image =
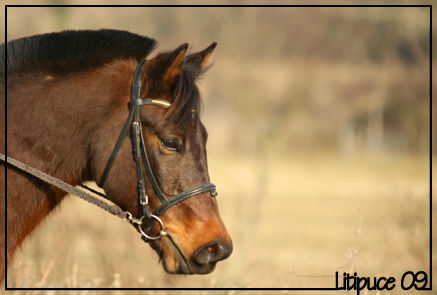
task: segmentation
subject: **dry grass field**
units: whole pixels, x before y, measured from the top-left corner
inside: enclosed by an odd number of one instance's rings
[[[218,186],[221,214],[234,241],[234,252],[228,260],[219,263],[215,272],[204,276],[173,276],[165,274],[158,262],[157,255],[141,241],[135,230],[122,221],[75,197],[68,198],[26,242],[15,258],[9,270],[7,281],[8,287],[202,287],[330,287],[335,285],[334,272],[357,272],[362,275],[398,277],[407,270],[428,270],[429,221],[428,202],[428,160],[424,157],[381,156],[361,157],[356,160],[314,154],[282,159],[269,154],[262,163],[255,158],[210,158],[211,176]],[[20,292],[14,294],[39,294],[32,291]],[[43,294],[63,294],[61,290]]]

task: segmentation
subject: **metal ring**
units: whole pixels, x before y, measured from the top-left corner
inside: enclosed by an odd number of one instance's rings
[[[151,236],[144,232],[142,228],[142,222],[145,217],[146,216],[142,216],[140,220],[141,221],[138,225],[138,228],[141,234],[146,238],[150,240],[156,240],[162,237],[163,236],[167,235],[167,233],[165,231],[164,225],[161,219],[157,216],[153,214],[149,217],[155,219],[159,224],[161,228],[161,229],[158,236]]]

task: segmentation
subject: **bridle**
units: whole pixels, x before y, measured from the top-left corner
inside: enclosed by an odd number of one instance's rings
[[[142,216],[138,219],[132,216],[130,212],[125,211],[121,213],[114,209],[113,215],[118,215],[134,224],[136,224],[142,236],[143,241],[148,242],[152,240],[156,240],[167,234],[165,227],[160,217],[171,207],[193,196],[209,191],[214,198],[217,194],[214,184],[208,182],[191,188],[180,193],[170,198],[166,198],[155,178],[148,159],[139,116],[139,107],[145,105],[153,105],[163,107],[167,109],[171,107],[171,103],[166,100],[155,98],[140,98],[141,84],[140,76],[146,60],[142,60],[138,65],[135,71],[131,89],[131,99],[129,103],[129,115],[105,167],[102,178],[100,182],[100,187],[103,187],[122,143],[122,142],[131,126],[132,149],[135,162],[136,162],[138,199],[139,204],[142,209]],[[1,160],[13,165],[22,170],[56,186],[68,192],[73,193],[82,197],[80,192],[70,185],[63,183],[59,185],[56,183],[61,181],[34,168],[9,157],[5,158],[5,155],[0,154]],[[156,195],[161,200],[161,204],[152,214],[149,204],[149,198],[146,193],[143,169],[144,168],[150,183]],[[82,187],[107,199],[113,202],[113,199],[107,195],[96,191],[88,186],[81,184]],[[150,232],[155,222],[159,222],[160,228],[159,234],[151,237]],[[105,206],[97,205],[101,207]]]
[[[214,184],[208,182],[191,188],[180,193],[168,199],[164,195],[153,174],[147,154],[139,116],[139,107],[145,105],[155,105],[169,109],[171,105],[170,101],[154,98],[140,99],[141,85],[141,72],[146,61],[145,59],[138,64],[135,72],[131,89],[131,99],[129,103],[130,112],[125,124],[116,143],[106,166],[99,187],[103,187],[123,140],[127,133],[130,125],[131,127],[132,149],[136,167],[138,179],[137,186],[139,203],[142,209],[143,216],[139,219],[147,221],[143,229],[140,223],[138,228],[142,235],[142,239],[146,242],[150,240],[155,240],[166,234],[163,223],[160,217],[167,210],[171,207],[193,196],[209,191],[213,197],[217,195]],[[161,200],[161,204],[152,214],[149,204],[149,198],[146,193],[143,171],[144,166],[148,178],[156,195]],[[150,231],[155,221],[157,221],[161,227],[159,235],[155,236],[150,236]]]

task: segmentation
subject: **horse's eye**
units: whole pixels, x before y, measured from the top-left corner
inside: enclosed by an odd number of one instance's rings
[[[175,138],[163,138],[165,139],[161,139],[161,143],[164,148],[170,151],[178,151],[179,149],[179,144],[177,139]]]

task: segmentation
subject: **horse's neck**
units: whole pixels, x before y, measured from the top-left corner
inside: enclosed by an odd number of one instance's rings
[[[117,67],[113,63],[100,70],[77,74],[66,78],[56,78],[49,76],[38,77],[28,82],[8,84],[7,149],[10,156],[35,167],[49,174],[73,185],[79,184],[83,181],[92,178],[87,166],[90,159],[90,152],[91,144],[96,141],[96,137],[110,140],[111,136],[117,137],[113,132],[114,120],[122,119],[127,115],[119,110],[128,105],[122,101],[122,96],[129,98],[130,82],[129,72],[125,76],[119,71],[113,69]],[[124,69],[129,71],[129,63]]]
[[[115,82],[107,77],[102,77],[95,73],[89,74],[85,73],[72,78],[57,81],[49,76],[22,83],[23,88],[13,84],[8,89],[7,138],[7,147],[8,155],[43,171],[68,183],[75,185],[92,178],[88,164],[90,160],[90,143],[104,120],[111,116],[111,98],[115,100],[114,95],[121,95],[121,89],[116,94],[112,93],[114,86],[103,85],[109,81]],[[8,196],[7,208],[8,212],[7,226],[8,230],[8,254],[9,258],[20,243],[57,204],[65,197],[65,193],[14,169],[9,169],[7,178]],[[124,91],[129,91],[128,87]]]
[[[86,139],[81,130],[84,121],[83,116],[78,115],[78,109],[74,104],[81,104],[81,97],[75,95],[74,91],[68,88],[65,81],[55,82],[50,86],[50,81],[42,81],[32,80],[25,87],[19,88],[14,87],[12,91],[8,91],[7,136],[7,145],[8,155],[34,167],[74,185],[78,184],[81,180],[81,174],[86,164]]]

